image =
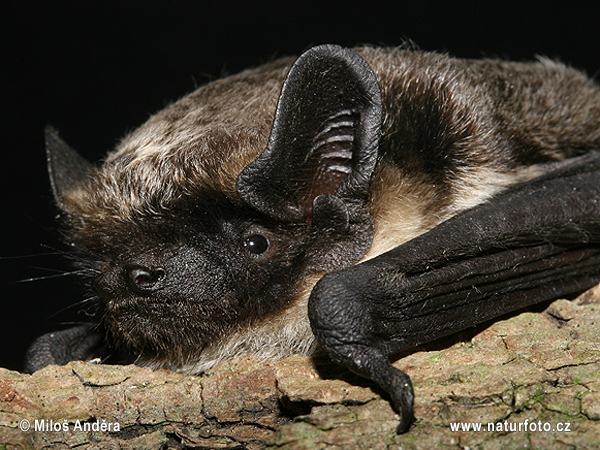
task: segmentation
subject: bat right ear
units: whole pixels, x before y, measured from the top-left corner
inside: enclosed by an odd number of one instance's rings
[[[370,182],[377,160],[382,118],[382,99],[376,76],[365,60],[353,51],[334,45],[321,45],[313,48],[301,55],[290,69],[281,91],[269,140],[263,153],[240,173],[236,187],[243,200],[256,209],[277,220],[290,221],[312,220],[314,202],[320,196],[334,195],[344,203],[346,208],[367,203]],[[359,214],[349,210],[350,216]]]
[[[381,95],[376,75],[365,60],[354,51],[333,45],[322,45],[311,49],[301,55],[290,69],[281,91],[269,139],[265,150],[239,174],[236,185],[237,192],[246,203],[266,215],[278,221],[309,224],[312,235],[318,237],[310,246],[318,252],[311,256],[315,269],[329,271],[346,266],[359,260],[371,246],[374,227],[369,207],[370,184],[377,161],[383,111]]]
[[[80,155],[76,151],[60,138],[57,130],[53,127],[49,125],[45,127],[45,141],[47,156],[47,162],[51,185],[55,200],[58,206],[64,211],[68,212],[68,208],[65,206],[64,199],[66,194],[76,189],[89,175],[93,167],[93,165]]]

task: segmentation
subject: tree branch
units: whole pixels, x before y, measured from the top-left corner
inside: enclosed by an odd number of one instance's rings
[[[378,448],[428,449],[444,444],[445,448],[552,448],[560,441],[565,447],[592,448],[600,439],[600,286],[573,301],[560,300],[550,304],[544,312],[526,312],[455,337],[457,342],[439,341],[399,359],[395,364],[411,376],[415,390],[415,422],[407,434],[396,436],[397,418],[380,390],[373,390],[371,384],[326,360],[295,356],[276,362],[258,362],[248,357],[224,363],[201,376],[187,376],[167,371],[155,371],[134,366],[113,366],[74,362],[62,367],[50,366],[31,375],[0,369],[0,443],[10,448],[60,448],[161,449],[166,448],[275,449]],[[466,431],[467,424],[482,424],[482,432]],[[558,431],[556,427],[568,424],[570,431]]]

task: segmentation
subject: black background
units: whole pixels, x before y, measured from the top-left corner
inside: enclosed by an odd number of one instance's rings
[[[35,281],[21,281],[31,278],[57,274],[70,268],[60,255],[26,256],[63,250],[54,223],[55,212],[46,175],[43,130],[45,123],[59,128],[62,137],[91,161],[98,161],[128,131],[141,124],[152,113],[210,79],[257,65],[277,56],[296,55],[314,44],[331,43],[352,46],[363,43],[397,45],[408,38],[425,50],[442,50],[459,57],[498,56],[517,60],[530,59],[539,54],[563,60],[593,76],[600,67],[598,16],[592,8],[549,6],[549,2],[521,2],[522,7],[484,6],[481,2],[439,5],[431,2],[394,2],[394,8],[375,2],[204,2],[129,2],[84,1],[78,2],[19,2],[17,6],[1,6],[1,121],[1,172],[0,321],[0,366],[19,369],[25,349],[35,336],[85,318],[76,306],[62,310],[84,298],[72,276]]]

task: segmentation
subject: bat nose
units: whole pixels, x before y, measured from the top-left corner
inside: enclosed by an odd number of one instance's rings
[[[138,293],[150,293],[159,288],[166,272],[161,268],[152,268],[141,265],[125,265],[125,279],[128,288]]]

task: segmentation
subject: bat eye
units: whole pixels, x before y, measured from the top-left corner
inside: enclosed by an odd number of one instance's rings
[[[129,287],[138,292],[148,292],[154,290],[164,275],[164,271],[161,269],[151,269],[144,266],[133,265],[126,268],[126,274]]]
[[[246,239],[244,246],[249,252],[255,255],[259,255],[265,253],[268,249],[270,244],[268,239],[264,236],[260,234],[253,234]]]

